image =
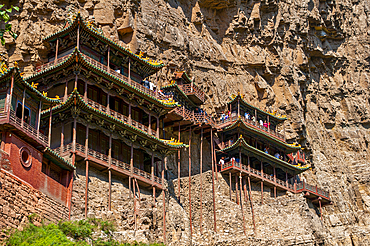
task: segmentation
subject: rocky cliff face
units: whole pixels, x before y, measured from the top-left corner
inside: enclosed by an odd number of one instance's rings
[[[338,245],[360,245],[369,240],[370,222],[370,199],[369,136],[370,118],[369,114],[370,50],[370,0],[263,0],[259,1],[245,0],[131,0],[21,0],[4,2],[20,6],[20,13],[13,17],[13,28],[19,35],[18,40],[7,39],[5,57],[11,63],[17,60],[28,74],[36,64],[45,61],[46,48],[41,41],[43,37],[61,28],[68,13],[79,11],[85,16],[93,15],[102,28],[106,36],[128,46],[133,51],[143,51],[147,56],[164,61],[168,66],[159,73],[159,80],[165,82],[170,78],[174,70],[186,70],[194,80],[207,94],[207,110],[214,113],[225,105],[229,95],[240,91],[253,104],[266,110],[275,110],[289,117],[287,129],[288,139],[298,141],[305,149],[312,170],[304,173],[307,180],[329,190],[334,204],[324,209],[323,224],[327,244]],[[275,229],[268,226],[269,221],[259,226],[286,232],[278,234],[277,239],[291,236],[287,227],[276,225]],[[306,217],[299,226],[306,227],[310,220],[315,221],[316,217]],[[282,210],[281,219],[289,220],[288,210]],[[267,240],[275,236],[267,231],[262,236]],[[322,242],[313,240],[311,244],[318,244]]]

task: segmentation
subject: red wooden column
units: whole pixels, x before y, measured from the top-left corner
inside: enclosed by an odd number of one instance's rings
[[[65,86],[64,99],[63,98],[64,102],[67,100],[68,92],[68,81],[66,78],[65,82]]]
[[[248,155],[248,173],[250,173],[250,157]]]
[[[202,206],[203,202],[202,202],[203,184],[202,174],[203,170],[203,126],[201,126],[201,131],[200,148],[200,233],[202,234],[203,231],[202,226],[202,218],[203,220],[202,213]]]
[[[111,187],[112,179],[111,175],[111,171],[112,149],[112,132],[109,137],[109,148],[108,157],[109,165],[108,172],[109,188],[108,205],[108,211],[111,211],[111,194],[112,192]]]
[[[276,198],[276,170],[275,166],[273,166],[274,178],[274,184],[275,182],[274,187],[274,198]]]
[[[128,119],[130,125],[132,122],[132,107],[130,101],[129,103],[129,112]]]
[[[238,183],[238,175],[235,175],[235,184],[236,198],[236,202],[239,206],[239,198]]]
[[[85,80],[84,89],[84,100],[87,101],[87,86],[88,88],[87,80]]]
[[[151,113],[148,114],[149,119],[148,130],[148,134],[151,135],[152,134],[151,123]]]
[[[180,153],[180,149],[179,149],[177,154],[178,160],[178,171],[177,169],[178,175],[178,200],[180,204],[180,190],[181,192],[180,188],[181,184],[180,179],[181,175],[180,175],[181,170],[181,166],[180,162],[181,164]],[[180,124],[179,122],[178,133],[178,141],[180,142],[181,133],[180,132]]]
[[[251,187],[250,176],[248,176],[248,180],[249,192],[249,198],[252,212],[252,216],[254,228],[254,233],[256,236],[256,228],[254,214],[253,204],[252,200]]]
[[[80,25],[78,25],[77,36],[77,46],[79,50],[80,48]]]
[[[267,122],[268,128],[268,132],[270,132],[270,126],[269,119],[269,115],[267,115]]]
[[[190,226],[190,230],[192,236],[192,217],[191,200],[191,142],[192,134],[191,127],[190,125],[189,132],[189,173],[188,171],[189,175],[189,212]]]
[[[131,86],[131,61],[129,57],[128,62],[128,81]]]
[[[89,128],[89,123],[87,123],[86,128],[85,143],[85,153],[87,159],[88,157],[88,147],[89,141],[88,143]]]
[[[52,116],[52,106],[50,106],[49,122],[49,126],[48,137],[48,144],[50,148],[51,145],[51,132]]]
[[[134,229],[136,233],[137,227],[137,213],[136,198],[135,180],[136,179],[132,179],[133,192],[134,206]]]
[[[60,153],[61,155],[64,151],[64,122],[62,122],[61,137],[60,149]]]
[[[108,46],[108,50],[107,54],[108,52],[107,57],[107,69],[109,74],[110,72],[110,46]]]
[[[22,104],[22,112],[21,125],[22,129],[24,125],[24,117],[25,101],[25,95],[26,91],[24,87],[23,93]],[[50,147],[50,144],[49,145]]]
[[[163,156],[162,161],[162,169],[161,173],[162,179],[162,193],[163,209],[163,238],[164,244],[166,241],[166,215],[165,198],[165,189],[163,188],[164,186],[164,161],[166,161],[166,157]]]
[[[155,181],[154,176],[154,151],[152,152],[151,161],[151,177],[152,181],[153,197],[153,207],[155,207],[155,192],[154,179]]]
[[[213,148],[213,132],[211,127],[211,153],[212,159],[211,157],[212,165],[212,185],[213,199],[213,203],[214,221],[214,231],[217,232],[216,221],[216,212],[215,195],[214,178],[214,161],[215,163],[213,152],[214,151]]]
[[[157,121],[156,126],[157,127],[156,132],[156,136],[158,139],[160,134],[159,127],[159,117],[160,116],[156,117]]]
[[[255,125],[259,124],[258,123],[257,116],[257,110],[255,108]]]
[[[243,208],[242,189],[243,191],[242,186],[242,180],[241,171],[239,175],[240,189],[240,202],[242,215],[243,221],[243,226],[244,234],[246,234],[245,220]]]
[[[89,170],[89,162],[87,159],[85,162],[86,166],[85,177],[86,177],[85,188],[85,218],[87,218],[88,206],[88,186]]]
[[[288,175],[286,170],[285,172],[286,176],[285,177],[286,181],[285,179],[286,183],[286,187],[288,188]]]
[[[322,221],[322,207],[321,202],[322,198],[320,197],[318,198],[319,202],[320,214],[320,218]]]
[[[38,111],[37,126],[36,125],[37,129],[36,127],[37,133],[37,139],[39,136],[40,125],[41,119],[41,115],[42,105],[42,101],[40,100]]]
[[[263,204],[263,178],[261,181],[261,204]],[[263,163],[261,159],[261,173],[262,179],[264,176],[263,167]]]
[[[129,184],[129,198],[133,197],[132,196],[131,191],[131,182],[133,175],[133,142],[131,143],[130,156],[130,169]]]
[[[229,173],[229,191],[230,201],[232,201],[232,175],[230,171]]]
[[[238,119],[240,116],[240,100],[238,97],[238,109],[237,107],[238,113],[237,111],[238,115]]]
[[[59,42],[59,38],[57,38],[56,43],[56,50],[55,54],[54,65],[58,64],[57,63],[58,55]]]

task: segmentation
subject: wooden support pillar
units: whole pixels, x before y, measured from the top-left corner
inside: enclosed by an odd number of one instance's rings
[[[136,197],[135,179],[132,179],[133,192],[134,204],[134,229],[136,233],[137,230],[137,212]]]
[[[263,178],[261,181],[261,205],[263,205]],[[262,179],[264,176],[263,167],[263,163],[261,159],[261,173]]]
[[[256,236],[256,228],[254,214],[253,204],[251,191],[251,187],[250,176],[248,176],[248,180],[249,192],[249,198],[252,212],[252,216],[254,229],[254,233]]]
[[[132,107],[130,101],[129,103],[129,112],[128,119],[130,125],[132,122]]]
[[[232,201],[232,175],[230,171],[229,173],[229,191],[230,201]]]
[[[286,141],[286,132],[285,125],[285,121],[283,121],[283,131],[284,137],[284,141]]]
[[[24,125],[24,117],[25,101],[25,95],[26,91],[25,87],[23,91],[22,104],[22,110],[21,123],[21,127],[25,126]],[[49,145],[50,147],[50,144]]]
[[[151,135],[152,134],[151,121],[151,115],[149,112],[148,116],[149,120],[148,129],[148,134]]]
[[[202,214],[202,208],[203,202],[202,202],[203,184],[202,174],[203,170],[203,126],[201,126],[200,146],[200,231],[201,235],[203,231],[202,222],[203,217]]]
[[[166,215],[165,198],[165,189],[162,188],[162,193],[163,205],[163,236],[164,244],[166,241]],[[164,182],[164,161],[166,161],[166,157],[163,156],[162,159],[162,170],[161,174],[162,178],[162,186],[163,188]]]
[[[270,126],[269,115],[267,115],[267,120],[268,132],[270,132]]]
[[[214,177],[214,161],[215,163],[213,152],[214,152],[213,147],[213,130],[211,127],[211,153],[212,159],[211,157],[212,165],[212,187],[213,199],[213,203],[214,221],[214,232],[217,232],[216,217],[216,212],[215,195]]]
[[[242,191],[243,190],[242,185],[242,180],[241,171],[239,175],[240,189],[240,202],[242,215],[243,221],[243,226],[244,234],[246,235],[245,219],[244,214],[243,206]]]
[[[246,183],[246,179],[242,177],[243,184],[244,196],[244,201],[247,202],[247,192]]]
[[[250,174],[250,157],[248,155],[247,159],[248,157],[248,171]]]
[[[79,50],[80,48],[80,25],[78,25],[77,34],[77,46]]]
[[[239,198],[238,183],[238,177],[239,176],[235,175],[235,186],[236,198],[236,202],[239,206],[239,200],[240,202]]]
[[[76,118],[74,118],[73,129],[73,151],[75,154],[76,150],[76,133],[77,123]]]
[[[50,108],[49,118],[49,122],[48,137],[48,145],[50,148],[51,144],[51,133],[52,117],[52,105]]]
[[[189,132],[189,173],[188,171],[189,175],[189,213],[190,227],[190,231],[192,237],[192,216],[191,199],[191,145],[192,133],[192,129],[190,125]]]
[[[111,115],[110,114],[110,94],[108,91],[107,96],[107,105],[106,106],[107,110],[107,114]]]
[[[37,126],[36,125],[37,129],[36,127],[37,133],[37,139],[39,136],[40,127],[41,117],[42,106],[42,102],[40,99],[38,111]]]
[[[320,218],[322,222],[322,207],[321,202],[322,198],[320,197],[318,198],[319,202],[320,214]]]
[[[288,188],[288,175],[287,171],[285,172],[286,176],[285,174],[286,187]]]
[[[62,122],[61,133],[61,137],[60,150],[61,155],[64,151],[64,122]]]
[[[108,49],[107,54],[108,52],[107,57],[107,65],[108,73],[110,73],[110,46],[108,46]]]
[[[215,144],[216,143],[212,142],[213,147],[214,163],[215,172],[216,178],[217,183],[218,181],[218,171],[217,164],[216,151]]]
[[[131,60],[129,57],[128,62],[128,81],[131,86]]]
[[[274,178],[274,184],[275,182],[274,187],[274,197],[275,199],[277,195],[276,192],[276,170],[275,166],[273,166]]]
[[[111,187],[112,179],[111,174],[111,170],[112,150],[112,134],[111,132],[109,139],[109,144],[108,159],[109,165],[108,172],[109,188],[108,207],[108,211],[111,211],[111,192],[112,194]]]
[[[85,80],[84,89],[84,100],[87,101],[87,86],[88,88],[87,80]]]
[[[86,179],[85,186],[85,218],[87,218],[88,206],[88,187],[89,171],[89,162],[87,159],[85,162],[86,166],[86,170],[85,175]]]
[[[258,121],[257,116],[257,110],[255,108],[255,124],[256,126]]]
[[[133,142],[131,143],[130,156],[130,169],[129,184],[129,192],[130,190],[129,194],[130,193],[129,197],[130,199],[132,198],[131,187],[131,182],[133,175]]]
[[[70,171],[69,174],[70,174],[69,179],[68,191],[68,195],[67,195],[69,199],[68,198],[67,206],[69,210],[68,219],[70,220],[71,215],[72,203],[72,198],[73,192],[72,194],[73,186],[73,181],[74,171]],[[75,165],[75,159],[76,155],[74,152],[72,155],[72,163],[74,167]]]
[[[152,187],[153,191],[153,207],[156,207],[156,191],[155,186]]]
[[[67,100],[68,92],[68,81],[66,78],[65,83],[65,88],[64,97],[63,101],[65,102]]]
[[[157,127],[156,132],[156,137],[159,138],[159,133],[160,135],[159,128],[159,117],[160,116],[156,117],[157,121],[156,126]]]
[[[180,148],[177,153],[178,161],[177,159],[178,163],[177,162],[178,166],[178,171],[177,169],[178,175],[178,200],[180,204],[180,195],[181,189],[180,189],[181,184],[180,180],[181,174],[181,161],[180,156],[181,158],[180,153],[181,153]],[[178,141],[180,142],[181,135],[180,128],[180,124],[179,122],[178,131]]]
[[[85,143],[85,155],[87,159],[88,156],[88,143],[89,145],[88,141],[89,129],[89,123],[87,123],[86,128]]]
[[[59,38],[57,38],[56,43],[56,49],[54,61],[54,65],[58,64],[57,63],[58,56],[59,42]]]

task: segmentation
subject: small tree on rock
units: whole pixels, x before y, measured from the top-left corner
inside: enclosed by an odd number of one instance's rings
[[[13,32],[11,28],[12,26],[12,25],[8,23],[10,19],[9,13],[11,13],[13,9],[17,11],[19,11],[19,7],[15,6],[12,6],[8,9],[4,8],[4,4],[0,4],[0,23],[1,25],[3,21],[5,23],[5,27],[4,29],[0,29],[0,40],[2,45],[5,45],[5,40],[4,36],[7,32],[15,39],[17,38],[17,34]]]

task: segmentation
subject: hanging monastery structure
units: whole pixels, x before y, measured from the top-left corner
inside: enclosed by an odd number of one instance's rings
[[[205,100],[204,92],[194,84],[185,72],[175,72],[173,80],[157,89],[158,81],[149,82],[146,77],[155,75],[165,64],[135,54],[106,38],[93,22],[89,22],[77,14],[60,31],[45,38],[45,43],[49,48],[49,62],[38,67],[32,76],[24,77],[17,66],[3,70],[0,79],[0,98],[1,106],[0,121],[2,137],[1,148],[3,159],[1,172],[11,175],[23,181],[33,188],[45,194],[67,208],[70,219],[76,211],[72,209],[74,201],[74,184],[79,173],[85,173],[83,216],[88,216],[89,206],[89,175],[92,168],[103,172],[108,180],[107,209],[112,211],[112,179],[117,176],[127,184],[130,193],[125,199],[134,200],[135,230],[137,225],[137,204],[142,191],[151,194],[153,208],[159,199],[163,199],[163,240],[166,241],[166,209],[164,201],[169,182],[178,182],[176,193],[178,200],[189,199],[189,210],[190,230],[193,234],[191,196],[201,196],[205,193],[213,193],[214,230],[217,231],[214,187],[219,176],[226,179],[230,187],[230,200],[235,188],[236,202],[242,206],[242,199],[250,201],[252,211],[251,182],[271,188],[274,198],[279,191],[301,193],[320,209],[331,203],[328,192],[306,183],[298,177],[309,168],[305,163],[304,154],[299,145],[286,143],[284,123],[286,117],[266,112],[249,104],[241,95],[231,95],[228,105],[229,116],[220,119],[211,117],[201,107]],[[193,166],[197,164],[200,175],[210,169],[212,173],[212,190],[201,190],[201,194],[192,194],[189,190],[189,197],[180,197],[181,191],[180,178],[184,177],[185,159],[190,189]],[[191,150],[196,145],[200,145],[199,162],[192,163]],[[177,169],[172,170],[172,178],[168,173],[168,158],[176,160]],[[202,163],[206,154],[211,156],[211,163]],[[185,135],[190,136],[185,144],[179,140]],[[199,142],[191,142],[194,135],[199,135]],[[205,153],[204,142],[209,144],[209,153]],[[263,191],[260,200],[263,204]],[[8,157],[8,164],[3,162]]]

